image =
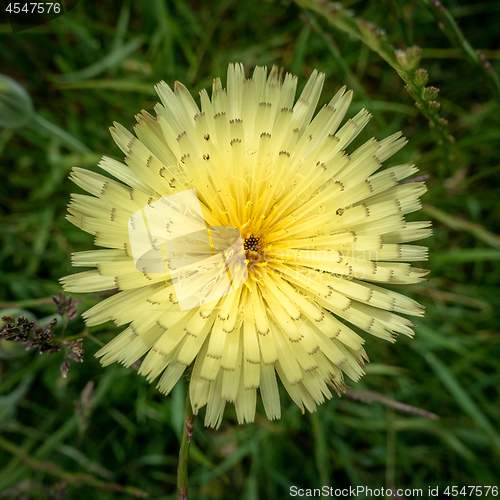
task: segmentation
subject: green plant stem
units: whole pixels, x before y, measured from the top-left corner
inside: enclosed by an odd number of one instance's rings
[[[424,84],[418,82],[415,71],[419,63],[418,58],[415,62],[417,66],[403,64],[398,58],[396,50],[389,42],[383,31],[373,24],[363,19],[355,17],[350,10],[346,9],[339,3],[331,3],[324,0],[294,0],[298,5],[323,17],[331,26],[359,40],[379,56],[392,67],[406,84],[406,90],[415,101],[418,109],[423,116],[428,119],[430,124],[437,132],[436,137],[439,142],[445,145],[452,144],[453,138],[448,134],[446,120],[440,119],[438,112],[439,104],[424,95]]]
[[[188,492],[188,465],[190,445],[193,431],[195,415],[193,413],[192,407],[189,395],[189,390],[188,388],[186,398],[186,404],[184,426],[180,449],[177,476],[177,500],[186,500]]]
[[[485,243],[495,248],[500,249],[500,236],[491,232],[481,225],[467,220],[457,216],[451,215],[429,204],[423,204],[423,212],[429,215],[441,223],[455,231],[464,231],[469,232]]]
[[[76,152],[86,155],[92,154],[92,151],[80,141],[70,134],[56,125],[47,120],[40,115],[35,113],[33,117],[33,124],[37,126],[39,131],[46,135],[60,139],[68,148]]]
[[[492,66],[480,51],[475,50],[468,41],[459,27],[450,11],[440,2],[436,0],[418,0],[418,3],[427,8],[434,16],[437,21],[440,28],[445,34],[451,42],[461,49],[462,53],[474,64],[483,75],[490,88],[495,99],[500,102],[500,81]]]
[[[328,451],[326,437],[324,431],[323,425],[317,412],[311,414],[312,429],[315,443],[314,450],[316,466],[319,473],[322,485],[327,486],[331,486],[329,475]]]

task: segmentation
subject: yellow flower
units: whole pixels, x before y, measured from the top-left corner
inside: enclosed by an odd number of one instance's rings
[[[382,163],[407,143],[399,132],[381,141],[371,139],[349,155],[345,150],[371,118],[365,109],[341,125],[353,95],[343,87],[313,118],[325,76],[314,70],[298,100],[294,104],[297,78],[274,67],[268,76],[266,68],[256,67],[252,79],[245,79],[243,65],[229,65],[226,91],[218,78],[214,80],[211,100],[205,91],[200,92],[201,111],[183,84],[176,83],[173,92],[163,81],[156,88],[162,103],[155,106],[156,118],[144,111],[137,116],[136,137],[117,123],[110,133],[125,155],[125,164],[104,156],[99,166],[118,180],[76,167],[70,178],[92,196],[73,194],[67,219],[95,237],[95,244],[106,249],[74,253],[73,266],[97,268],[62,278],[65,290],[76,292],[119,291],[83,314],[89,327],[111,320],[127,328],[98,352],[104,365],[117,361],[129,366],[143,356],[139,371],[151,381],[159,377],[158,388],[166,395],[191,365],[189,390],[194,412],[206,405],[205,425],[219,427],[226,403],[234,402],[239,423],[254,421],[258,389],[268,419],[280,418],[281,411],[277,375],[298,407],[312,411],[331,395],[330,389],[345,391],[344,374],[356,382],[364,373],[364,339],[347,324],[392,342],[399,333],[411,336],[413,323],[397,314],[423,316],[423,308],[410,298],[378,285],[419,283],[427,272],[406,262],[427,260],[427,248],[406,243],[430,236],[429,222],[406,222],[404,215],[420,208],[419,197],[427,190],[423,182],[398,183],[418,171],[412,163],[381,169]],[[137,266],[128,230],[134,215],[161,199],[194,190],[207,226],[237,228],[241,236],[247,273],[245,282],[231,292],[187,309],[180,307],[178,293],[167,265],[163,272],[152,272]]]

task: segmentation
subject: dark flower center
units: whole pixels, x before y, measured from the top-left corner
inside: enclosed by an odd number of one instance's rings
[[[256,237],[252,234],[247,238],[245,238],[244,243],[244,250],[247,251],[255,251],[258,249],[259,239],[260,238]]]

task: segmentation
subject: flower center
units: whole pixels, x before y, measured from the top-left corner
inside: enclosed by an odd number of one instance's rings
[[[246,258],[249,274],[261,276],[261,268],[266,265],[265,258],[265,249],[264,247],[265,243],[262,237],[256,236],[254,234],[250,234],[250,236],[247,236],[244,240],[244,250],[246,254]]]
[[[245,238],[244,243],[244,250],[248,252],[249,251],[255,251],[259,248],[259,244],[260,238],[256,237],[252,234],[249,237]]]

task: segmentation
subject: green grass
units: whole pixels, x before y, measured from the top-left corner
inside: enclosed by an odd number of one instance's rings
[[[151,0],[143,2],[80,2],[71,12],[47,24],[13,35],[7,23],[0,24],[0,72],[17,80],[30,94],[38,116],[27,126],[14,130],[0,128],[0,313],[27,317],[45,325],[56,313],[50,297],[61,290],[57,279],[71,272],[70,252],[92,248],[92,238],[64,220],[69,194],[77,189],[67,178],[72,165],[95,169],[101,155],[121,156],[107,129],[116,120],[131,129],[134,115],[142,109],[151,110],[156,100],[152,86],[160,80],[184,82],[193,93],[210,86],[213,76],[224,76],[229,62],[243,61],[248,71],[256,65],[277,64],[299,75],[302,85],[315,67],[327,74],[321,105],[344,83],[356,91],[350,116],[365,106],[375,115],[361,136],[381,138],[401,129],[410,141],[394,161],[414,161],[428,178],[423,211],[415,217],[433,220],[434,236],[425,242],[430,248],[431,281],[404,290],[426,306],[426,317],[419,319],[415,339],[401,338],[394,346],[368,337],[366,349],[372,361],[362,382],[349,384],[353,390],[377,393],[371,403],[344,396],[323,404],[314,415],[302,415],[283,391],[283,419],[268,423],[261,407],[255,424],[238,427],[233,409],[229,407],[219,431],[204,429],[201,417],[196,421],[190,463],[190,497],[198,499],[289,499],[289,487],[354,486],[416,488],[497,484],[500,476],[500,355],[498,311],[500,307],[499,163],[500,123],[498,92],[493,74],[483,70],[475,50],[480,48],[499,72],[498,30],[500,9],[494,2],[443,1],[447,11],[436,10],[428,0],[344,1],[352,16],[306,1],[254,1],[178,2]],[[79,314],[68,326],[64,335],[84,338],[85,362],[72,363],[66,380],[60,376],[63,353],[39,355],[11,342],[1,342],[0,356],[0,498],[52,499],[65,489],[68,499],[175,498],[176,467],[183,418],[185,386],[180,383],[169,397],[161,396],[144,378],[120,366],[101,367],[92,354],[118,332],[110,323],[87,330]],[[439,116],[449,121],[438,132],[415,106],[386,51],[417,45],[423,49],[420,65],[428,71],[429,84],[439,88]],[[386,398],[435,414],[440,418],[427,418],[416,410],[405,412]],[[102,297],[87,295],[78,297],[80,314]],[[385,30],[385,37],[372,37],[362,18]],[[457,38],[458,28],[468,42]]]

